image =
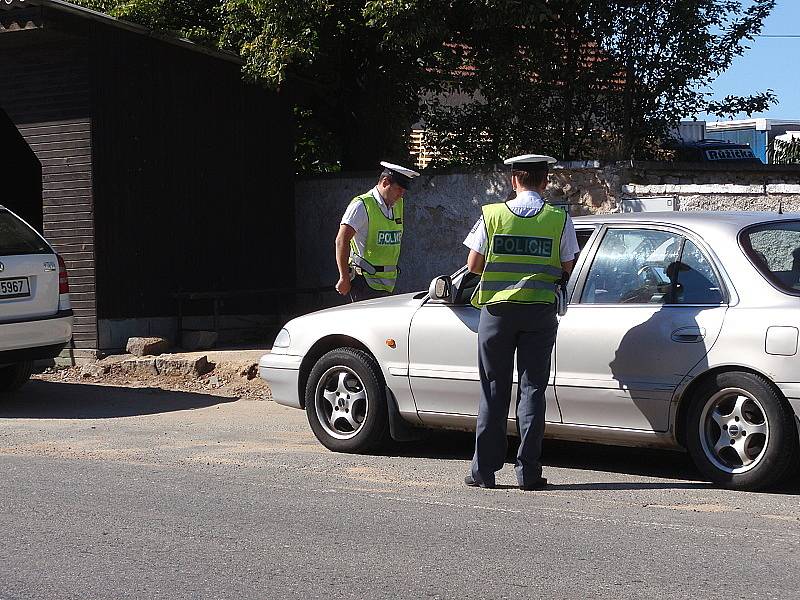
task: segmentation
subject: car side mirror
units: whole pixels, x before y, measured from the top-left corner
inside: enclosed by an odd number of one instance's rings
[[[452,282],[451,277],[446,275],[434,278],[431,282],[429,288],[429,296],[434,299],[446,301],[451,301]]]

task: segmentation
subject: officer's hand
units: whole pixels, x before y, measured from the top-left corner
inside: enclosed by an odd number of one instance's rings
[[[351,287],[351,282],[349,278],[340,278],[336,284],[335,288],[340,295],[346,295],[350,293]]]

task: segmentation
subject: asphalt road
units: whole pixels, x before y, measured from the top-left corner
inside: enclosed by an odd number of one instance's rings
[[[699,481],[688,459],[682,454],[546,442],[545,473],[554,485],[542,493],[515,490],[512,468],[508,463],[497,482],[508,486],[493,490],[466,488],[462,482],[473,447],[470,435],[446,434],[371,457],[331,453],[318,444],[308,429],[304,413],[263,401],[232,401],[211,395],[35,381],[0,408],[0,600],[44,599],[199,598],[271,599],[294,598],[797,598],[800,594],[800,505],[797,484],[772,493],[738,493],[715,489]]]

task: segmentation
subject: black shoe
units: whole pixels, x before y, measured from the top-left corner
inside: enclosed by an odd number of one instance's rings
[[[538,479],[533,482],[529,484],[523,485],[519,485],[519,489],[526,491],[530,491],[541,490],[545,488],[548,484],[547,479],[543,477],[539,477]]]
[[[488,484],[481,481],[475,480],[472,475],[467,475],[464,480],[464,482],[467,486],[474,487],[480,487],[490,489],[492,489],[496,486],[493,484]]]

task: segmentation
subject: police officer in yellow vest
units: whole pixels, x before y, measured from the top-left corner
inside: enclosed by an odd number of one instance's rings
[[[403,196],[410,187],[413,178],[420,175],[415,171],[389,162],[380,162],[384,168],[375,187],[368,192],[353,199],[343,215],[335,244],[339,279],[335,288],[341,295],[348,296],[352,302],[388,295],[394,290],[398,274],[398,266],[403,230]]]
[[[545,416],[545,392],[549,379],[551,355],[558,325],[556,303],[557,283],[570,272],[579,249],[573,224],[566,212],[543,202],[541,196],[547,185],[548,165],[556,162],[555,158],[539,155],[522,155],[505,160],[511,167],[511,182],[517,197],[506,202],[484,205],[481,217],[464,242],[469,248],[468,269],[482,276],[472,302],[481,309],[478,334],[481,393],[478,415],[475,450],[470,473],[465,479],[466,485],[492,488],[495,484],[495,473],[502,468],[507,450],[507,420],[511,395],[515,351],[519,378],[516,405],[517,425],[520,441],[515,470],[520,489],[542,489],[548,482],[542,475],[540,458]]]

